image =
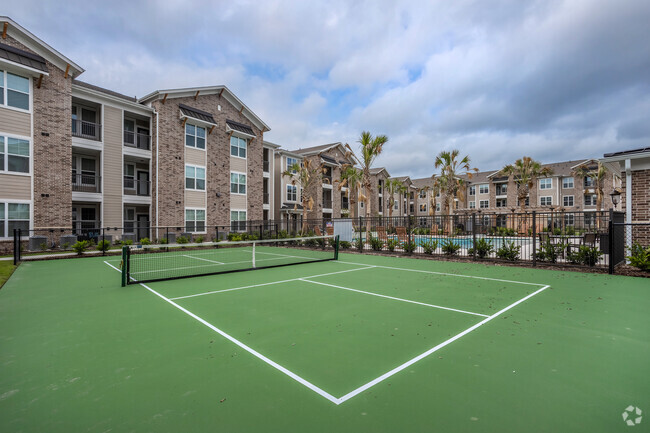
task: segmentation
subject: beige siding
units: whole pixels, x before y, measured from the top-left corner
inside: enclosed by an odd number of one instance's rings
[[[230,205],[231,209],[241,210],[245,210],[247,209],[246,204],[247,206],[246,195],[243,195],[231,194],[230,198],[231,196]]]
[[[9,134],[14,134],[29,137],[31,137],[31,114],[0,107],[0,134],[4,133]]]
[[[204,167],[206,166],[206,151],[189,148],[185,146],[185,163],[188,164],[198,165]]]
[[[241,158],[237,158],[231,157],[230,160],[230,167],[231,171],[235,171],[243,173],[247,173],[247,167],[246,160]]]
[[[197,191],[185,191],[185,207],[194,208],[206,208],[206,193]]]
[[[122,199],[123,191],[123,172],[122,139],[123,135],[122,128],[122,110],[105,105],[104,110],[104,136],[103,169],[101,174],[103,178],[104,217],[103,226],[109,226],[122,227],[123,219]]]
[[[31,200],[31,177],[27,176],[21,176],[6,174],[0,174],[0,202],[4,199]]]

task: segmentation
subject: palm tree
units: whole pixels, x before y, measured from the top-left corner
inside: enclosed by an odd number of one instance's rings
[[[347,187],[347,191],[345,193],[348,198],[348,202],[350,209],[350,217],[355,218],[356,214],[355,207],[358,201],[361,192],[362,176],[362,171],[351,165],[347,164],[342,166],[341,170],[340,179],[338,182],[337,190],[341,191],[343,187]]]
[[[525,156],[516,160],[514,164],[508,164],[500,171],[506,175],[513,178],[517,188],[517,195],[519,204],[522,212],[524,212],[526,199],[532,189],[535,185],[537,179],[541,177],[548,177],[554,173],[549,167],[543,167],[541,163],[532,159],[533,158]]]
[[[406,193],[406,188],[400,180],[396,179],[388,179],[385,184],[384,188],[384,192],[388,195],[388,205],[389,217],[391,220],[395,203],[395,195],[401,196],[405,191]]]
[[[594,190],[596,194],[596,212],[602,211],[602,202],[603,204],[605,182],[608,172],[607,168],[599,161],[597,167],[591,169],[587,163],[583,164],[575,169],[572,173],[573,176],[582,179],[590,178],[592,182],[592,187],[586,187],[583,180],[584,189],[584,194],[588,194],[590,189]],[[597,215],[596,220],[596,228],[599,228],[600,219]]]
[[[307,217],[307,212],[312,210],[314,205],[314,199],[310,194],[314,186],[321,182],[327,182],[327,179],[323,177],[325,170],[321,163],[314,163],[315,160],[320,161],[320,154],[317,158],[313,160],[307,159],[303,160],[302,164],[296,163],[292,164],[282,175],[291,178],[291,184],[295,186],[299,186],[302,190],[303,222],[301,233],[304,237],[308,230]]]
[[[461,176],[466,176],[468,180],[472,178],[472,172],[478,172],[477,168],[471,168],[470,163],[470,159],[468,155],[459,160],[459,150],[455,149],[451,151],[442,151],[436,156],[434,165],[436,169],[440,168],[440,173],[435,179],[434,184],[443,196],[442,201],[444,208],[444,213],[450,216],[452,208],[451,204],[454,199],[464,200],[467,181]]]
[[[388,141],[388,137],[384,135],[380,135],[373,137],[371,133],[367,131],[363,131],[358,141],[361,145],[360,156],[357,156],[352,150],[348,144],[344,145],[348,150],[348,157],[357,163],[361,166],[362,177],[361,186],[364,192],[359,198],[362,199],[365,205],[366,223],[366,239],[370,239],[370,199],[372,191],[372,179],[370,170],[376,158],[381,154],[384,144]]]

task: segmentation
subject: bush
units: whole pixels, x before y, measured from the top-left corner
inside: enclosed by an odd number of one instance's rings
[[[423,248],[425,254],[429,254],[429,255],[433,254],[436,250],[438,246],[438,242],[434,240],[429,240],[422,242],[421,245]]]
[[[47,243],[41,243],[40,246],[41,251],[45,251],[49,248],[48,247]]]
[[[236,233],[230,233],[229,235],[228,233],[227,240],[230,241],[241,241],[242,239],[241,235],[240,235]]]
[[[398,239],[390,238],[392,239],[388,239],[386,243],[387,248],[390,252],[394,252],[395,248],[397,248],[400,244],[399,240]]]
[[[412,253],[416,250],[417,246],[418,245],[414,242],[416,241],[406,241],[402,243],[402,248],[407,254],[411,254]]]
[[[176,240],[176,243],[179,244],[185,244],[189,243],[189,239],[187,237],[183,236],[179,236]]]
[[[552,244],[549,238],[544,244],[540,245],[540,249],[536,254],[536,258],[540,260],[552,263],[556,263],[558,259],[563,252],[566,246],[564,243]]]
[[[72,248],[78,255],[82,255],[89,247],[90,245],[89,241],[83,240],[85,241],[77,241],[72,247]]]
[[[349,241],[341,241],[340,240],[339,245],[340,248],[345,250],[350,249],[352,245],[351,244]]]
[[[641,270],[646,272],[650,272],[650,246],[644,247],[638,243],[636,241],[630,249],[630,255],[626,257],[630,262],[631,265]]]
[[[141,246],[142,245],[150,245],[151,243],[150,239],[147,237],[140,239]]]
[[[204,239],[204,236],[197,236],[194,241],[196,243],[203,243]]]
[[[363,239],[360,237],[354,241],[354,244],[355,248],[361,250],[363,247]]]
[[[317,240],[316,238],[316,243],[318,247],[323,248],[325,247],[326,243],[326,239],[322,238],[318,238]]]
[[[483,259],[489,255],[493,250],[492,244],[484,238],[480,238],[475,242],[473,247],[468,250],[468,254],[472,255],[476,254],[477,257]]]
[[[380,251],[383,249],[384,245],[384,241],[380,238],[370,237],[369,242],[373,251]]]
[[[574,236],[576,233],[576,231],[574,227],[570,226],[565,228],[565,233],[568,236]]]
[[[497,248],[496,254],[498,258],[511,261],[515,261],[518,260],[521,247],[517,245],[513,242],[504,242],[502,246],[498,250]]]
[[[585,246],[587,245],[581,245],[578,252],[580,260],[580,263],[591,267],[595,266],[603,255],[599,248],[595,247]]]
[[[96,248],[98,251],[105,252],[111,247],[110,242],[107,240],[101,240],[103,241],[99,241]]]
[[[70,243],[66,242],[62,244],[61,247],[62,250],[68,250],[70,247]]]
[[[166,238],[161,238],[160,240],[160,244],[168,244],[168,239]]]
[[[461,245],[457,243],[450,239],[442,242],[441,245],[442,252],[446,255],[453,256],[457,254],[461,248]]]
[[[121,241],[121,245],[124,246],[129,246],[133,245],[133,240],[129,239]]]

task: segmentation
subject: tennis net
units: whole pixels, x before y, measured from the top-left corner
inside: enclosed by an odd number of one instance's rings
[[[338,259],[338,236],[317,236],[287,239],[273,239],[250,241],[228,241],[193,244],[179,244],[124,246],[122,253],[122,285],[225,273],[317,262]]]

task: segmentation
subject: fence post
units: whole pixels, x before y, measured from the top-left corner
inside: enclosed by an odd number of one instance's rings
[[[534,266],[535,268],[537,259],[536,258],[536,247],[537,237],[536,216],[536,211],[533,210],[532,213],[533,222],[532,223],[532,229],[533,245],[532,250],[533,268]]]
[[[409,245],[410,246],[412,238],[411,235],[411,220],[410,215],[407,215],[407,225],[406,223],[407,229],[407,241]]]
[[[472,252],[473,260],[476,260],[476,222],[475,213],[472,213],[471,217],[472,229],[472,235],[473,245]]]
[[[14,229],[13,232],[14,241],[13,245],[14,265],[15,266],[19,265],[18,264],[19,259],[18,254],[17,245],[19,245],[19,242],[17,234],[17,229]]]
[[[106,256],[105,255],[106,250],[104,245],[105,239],[105,229],[106,228],[102,227],[102,256]]]
[[[362,217],[360,215],[359,217],[358,225],[359,239],[359,251],[362,252],[363,252],[363,235],[364,231],[362,227],[363,225]]]
[[[610,218],[608,222],[608,243],[609,241],[608,250],[609,272],[610,275],[614,274],[614,262],[613,258],[614,234],[612,216],[610,209]]]

